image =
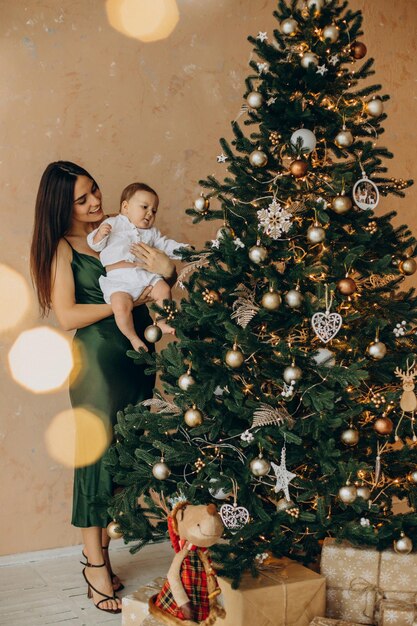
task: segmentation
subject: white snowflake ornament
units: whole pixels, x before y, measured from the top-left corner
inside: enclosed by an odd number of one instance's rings
[[[262,229],[265,234],[276,240],[281,238],[282,234],[288,232],[292,225],[291,219],[292,215],[284,208],[274,198],[268,208],[257,211],[257,214],[259,222],[259,229]]]

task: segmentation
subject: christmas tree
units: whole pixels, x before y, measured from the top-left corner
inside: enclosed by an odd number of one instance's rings
[[[204,192],[187,212],[197,221],[223,220],[215,238],[201,250],[183,253],[187,264],[178,279],[186,291],[178,309],[171,303],[159,311],[175,328],[178,339],[158,354],[131,354],[151,372],[160,372],[161,387],[153,399],[120,413],[115,444],[108,457],[117,482],[125,487],[112,503],[111,512],[126,541],[138,540],[136,546],[165,537],[166,527],[151,490],[166,498],[181,491],[192,503],[216,502],[221,508],[227,542],[215,549],[224,574],[237,580],[245,568],[254,571],[268,553],[309,563],[318,556],[323,538],[331,536],[382,549],[393,546],[400,552],[408,554],[417,531],[417,475],[414,380],[417,375],[416,342],[417,300],[412,289],[401,291],[402,280],[416,271],[415,240],[405,225],[394,229],[392,212],[382,216],[374,212],[381,196],[400,195],[412,182],[387,177],[384,162],[393,155],[380,144],[386,96],[380,93],[381,85],[358,84],[373,74],[373,63],[362,40],[362,15],[340,0],[280,0],[274,15],[278,24],[272,35],[262,32],[250,38],[257,60],[250,63],[241,117],[232,126],[234,141],[221,140],[222,153],[218,158],[229,172],[222,182],[211,176],[200,182]],[[393,497],[408,500],[408,511],[397,516],[392,513]],[[149,337],[159,334],[150,326]]]

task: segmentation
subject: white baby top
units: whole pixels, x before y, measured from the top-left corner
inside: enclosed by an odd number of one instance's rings
[[[93,243],[93,239],[98,229],[96,229],[87,236],[88,245],[94,250],[100,253],[100,260],[103,266],[107,266],[120,261],[134,262],[136,260],[134,255],[130,252],[130,248],[133,243],[145,243],[166,253],[170,258],[179,259],[179,255],[174,254],[174,251],[182,247],[188,247],[189,244],[179,243],[162,235],[158,229],[154,227],[147,229],[141,229],[136,227],[126,216],[120,214],[116,216],[107,218],[103,223],[109,223],[112,228],[111,232],[98,243]]]

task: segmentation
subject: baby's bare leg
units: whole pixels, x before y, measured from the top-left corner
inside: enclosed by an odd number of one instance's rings
[[[168,284],[163,280],[159,280],[153,287],[150,295],[155,301],[158,306],[163,307],[163,300],[172,300],[171,290]],[[164,334],[175,334],[175,329],[171,327],[168,323],[163,320],[156,321]]]
[[[143,348],[147,350],[145,343],[138,337],[134,326],[132,313],[133,307],[133,301],[131,296],[125,292],[115,292],[110,297],[111,304],[113,311],[116,323],[119,329],[129,340],[135,350],[139,350],[139,348]]]

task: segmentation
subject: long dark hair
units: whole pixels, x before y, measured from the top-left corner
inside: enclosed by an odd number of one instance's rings
[[[30,256],[30,266],[32,279],[36,289],[42,317],[47,315],[51,308],[52,277],[51,273],[52,263],[59,241],[69,230],[71,223],[74,199],[74,188],[78,176],[85,176],[89,178],[95,183],[93,177],[82,167],[67,161],[59,161],[49,164],[42,175],[36,199],[34,227]]]

